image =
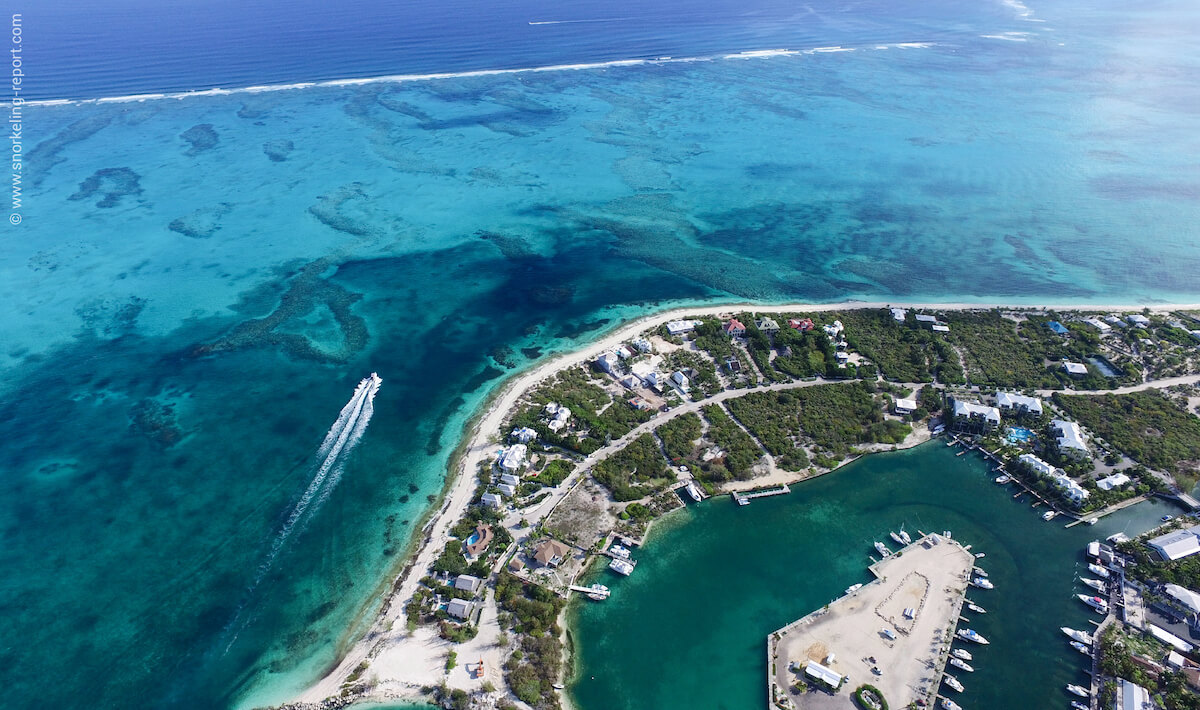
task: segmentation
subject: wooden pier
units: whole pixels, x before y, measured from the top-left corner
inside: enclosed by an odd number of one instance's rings
[[[575,585],[571,585],[567,588],[572,591],[585,594],[590,596],[595,595],[602,597],[603,599],[607,599],[610,595],[610,591],[606,589],[604,590],[598,590],[586,587]]]
[[[786,483],[781,486],[776,488],[771,488],[752,491],[747,493],[735,492],[731,494],[735,501],[740,505],[747,505],[752,499],[785,494],[790,493],[790,488]]]

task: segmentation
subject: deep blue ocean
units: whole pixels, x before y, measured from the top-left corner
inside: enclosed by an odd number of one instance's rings
[[[460,2],[427,4],[65,2],[44,0],[21,10],[26,95],[61,103],[24,105],[23,221],[0,240],[0,672],[5,708],[246,708],[281,702],[321,673],[364,628],[445,478],[447,462],[471,413],[506,376],[645,312],[696,301],[964,300],[982,302],[1200,302],[1200,54],[1200,9],[1188,2],[983,0],[977,3],[863,1],[581,4]],[[374,370],[384,379],[369,416],[351,399],[358,381]],[[310,86],[112,101],[98,98],[296,84]],[[449,77],[345,83],[342,79],[433,74]],[[567,65],[573,69],[479,73]]]

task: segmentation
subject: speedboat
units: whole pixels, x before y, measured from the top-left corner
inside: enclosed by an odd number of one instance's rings
[[[1082,643],[1078,641],[1073,641],[1069,643],[1074,649],[1085,655],[1091,656],[1092,652],[1089,646]]]
[[[1012,480],[1010,476],[1006,474],[1002,474],[1004,475],[999,476],[994,479],[995,483],[1000,484],[1006,484]]]
[[[1079,701],[1071,701],[1071,708],[1074,710],[1090,710],[1090,707],[1086,704]]]
[[[1160,520],[1163,522],[1169,522],[1173,520],[1173,516],[1169,515],[1163,515]]]
[[[634,564],[627,560],[617,558],[613,558],[609,564],[609,568],[618,573],[624,576],[629,576],[634,568]]]
[[[980,577],[985,577],[985,578],[989,576],[987,572],[983,569],[978,567],[973,567],[973,573]]]
[[[981,559],[985,557],[985,553],[979,552],[981,553],[977,553],[974,555],[976,559]]]
[[[957,632],[957,636],[962,639],[983,645],[986,645],[990,643],[986,638],[971,629],[962,629]]]
[[[952,656],[967,661],[973,660],[973,656],[969,652],[964,649],[960,649],[956,648],[951,651]]]
[[[845,590],[845,594],[850,594],[865,586],[861,583],[852,585]]]
[[[701,502],[702,497],[698,488],[695,482],[693,480],[687,484],[686,489],[690,497],[696,502]]]
[[[953,701],[948,698],[944,697],[940,700],[941,707],[945,710],[962,710],[962,707]]]
[[[629,559],[630,555],[630,550],[619,544],[610,545],[609,552],[616,557],[624,559]]]
[[[1053,519],[1057,515],[1056,511],[1051,510],[1047,512],[1041,516],[1044,521],[1049,521]]]
[[[1071,693],[1080,697],[1086,698],[1090,697],[1090,691],[1078,685],[1068,684],[1065,689]]]
[[[1075,641],[1084,643],[1090,645],[1093,643],[1093,639],[1092,635],[1086,632],[1073,629],[1066,627],[1061,627],[1061,630],[1070,638]]]
[[[947,674],[943,674],[943,682],[952,689],[960,693],[964,691],[964,686],[954,676]]]
[[[994,584],[989,579],[982,577],[975,577],[970,582],[971,586],[983,589],[994,589]]]
[[[972,602],[968,601],[966,605],[970,611],[981,614],[986,614],[987,612],[985,609]]]
[[[1104,579],[1109,579],[1111,575],[1108,569],[1090,562],[1088,566],[1089,571]]]
[[[1092,608],[1097,612],[1106,614],[1108,611],[1108,602],[1102,598],[1097,596],[1091,596],[1083,594],[1076,595],[1078,599]]]
[[[1087,586],[1099,592],[1105,592],[1105,584],[1103,581],[1089,578],[1080,578],[1080,581]]]
[[[873,543],[876,550],[881,556],[885,558],[891,556],[892,552],[884,543],[877,541]]]
[[[974,668],[964,661],[955,657],[951,657],[949,660],[950,665],[960,669],[967,672],[974,672]]]
[[[588,588],[591,590],[588,594],[589,598],[596,601],[600,601],[605,599],[609,596],[610,590],[606,585],[598,584],[593,584]]]

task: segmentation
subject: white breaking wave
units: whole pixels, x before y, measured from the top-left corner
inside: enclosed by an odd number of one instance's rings
[[[152,93],[85,99],[52,99],[24,101],[25,105],[37,106],[105,104],[138,102],[173,99],[178,100],[193,98],[271,92],[322,87],[358,86],[381,83],[401,83],[533,73],[589,70],[650,65],[741,59],[758,59],[832,52],[850,52],[856,48],[836,46],[793,50],[783,49],[751,50],[739,53],[678,58],[666,56],[650,59],[627,59],[588,63],[550,65],[522,68],[477,70],[458,72],[390,75],[271,85],[259,85],[226,89],[218,88],[167,93]],[[937,45],[932,42],[906,42],[866,47],[878,50],[890,48],[929,48]],[[0,107],[9,105],[0,101]]]
[[[290,537],[308,523],[333,491],[341,477],[346,459],[361,439],[373,414],[373,400],[383,381],[375,372],[359,383],[350,399],[342,409],[317,450],[315,474],[276,535],[264,560],[259,566],[244,596],[248,600],[269,571]],[[233,631],[246,605],[245,600],[225,631]],[[225,648],[226,653],[236,640],[238,631],[234,631]]]
[[[639,18],[625,17],[620,18],[603,18],[589,19],[567,20],[531,21],[527,23],[532,26],[589,23],[601,23],[616,22],[633,21]]]

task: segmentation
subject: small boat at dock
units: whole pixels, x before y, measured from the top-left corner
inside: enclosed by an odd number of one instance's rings
[[[1007,475],[1008,474],[1004,474],[999,476],[994,479],[995,483],[1003,485],[1011,481],[1011,476]]]
[[[850,594],[865,586],[861,583],[852,585],[845,590],[845,594]]]
[[[958,637],[964,640],[983,645],[987,645],[991,643],[984,637],[976,632],[972,629],[962,629],[957,632]]]
[[[1093,639],[1092,635],[1086,632],[1073,629],[1066,627],[1061,627],[1062,632],[1072,640],[1090,645],[1093,643]]]
[[[949,660],[949,664],[966,672],[974,672],[974,668],[964,661],[958,658],[952,657]]]
[[[902,546],[906,545],[900,535],[895,532],[890,532],[889,534],[893,541]]]
[[[1089,571],[1104,579],[1110,579],[1111,573],[1107,569],[1091,562],[1088,566]]]
[[[973,573],[978,576],[985,578],[989,576],[987,572],[983,569],[979,567],[973,567]]]
[[[1052,511],[1048,511],[1041,516],[1044,521],[1050,521],[1057,515],[1056,511],[1050,510]]]
[[[968,601],[966,605],[968,609],[975,613],[986,614],[987,612],[985,609],[979,606],[972,602]]]
[[[1090,698],[1090,691],[1078,685],[1068,684],[1065,689],[1071,693],[1080,697],[1086,698]]]
[[[962,707],[953,701],[948,698],[942,697],[940,703],[943,710],[962,710]]]
[[[989,590],[994,589],[994,584],[986,578],[982,577],[975,577],[971,580],[970,584],[975,587]]]
[[[890,557],[893,553],[884,543],[876,541],[874,543],[874,547],[881,556],[885,558]]]
[[[614,557],[618,557],[622,559],[630,559],[630,550],[619,544],[610,545],[609,551]]]
[[[1103,581],[1089,578],[1080,578],[1080,581],[1087,586],[1099,592],[1105,592],[1105,584]]]
[[[951,655],[957,658],[967,661],[973,660],[973,656],[969,652],[964,649],[956,649],[951,650]]]
[[[696,502],[701,502],[702,498],[700,491],[695,482],[693,480],[687,484],[686,489],[690,497]]]
[[[624,576],[629,576],[634,569],[635,565],[630,561],[618,558],[613,558],[609,565],[610,569]]]
[[[609,596],[610,591],[607,586],[598,583],[590,586],[589,588],[591,592],[587,594],[589,598],[595,601],[601,601],[605,599]]]
[[[1078,599],[1096,611],[1103,614],[1107,614],[1108,610],[1108,602],[1101,597],[1082,594],[1076,595]]]
[[[1071,701],[1071,708],[1074,710],[1090,710],[1090,706],[1086,704],[1079,701]]]
[[[1074,649],[1085,655],[1091,656],[1092,652],[1090,647],[1078,641],[1073,641],[1069,643]]]
[[[960,693],[964,691],[964,687],[960,681],[952,675],[944,674],[943,677],[943,683],[948,687]]]

